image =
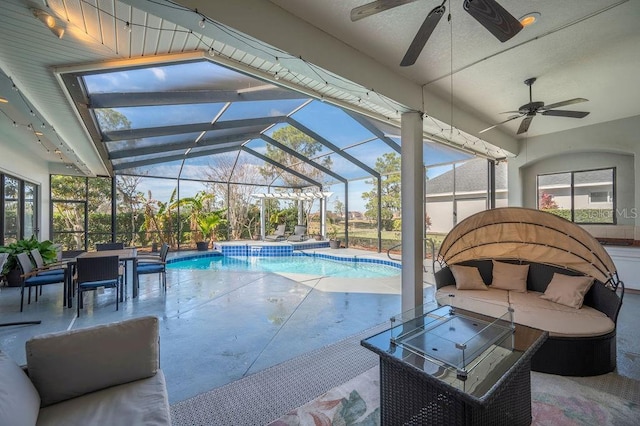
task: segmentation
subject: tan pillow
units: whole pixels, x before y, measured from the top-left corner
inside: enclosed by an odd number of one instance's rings
[[[147,316],[85,328],[36,336],[26,342],[26,351],[27,365],[30,377],[40,396],[42,407],[109,387],[135,381],[155,375],[159,367],[159,320],[155,317]]]
[[[450,268],[453,275],[456,281],[456,288],[459,290],[488,290],[487,286],[484,283],[479,271],[476,267],[472,267],[457,265],[451,265]]]
[[[506,290],[524,293],[527,292],[527,280],[529,265],[521,265],[495,261],[493,261],[493,268],[491,288],[501,289]]]
[[[539,296],[543,299],[578,309],[582,306],[584,297],[592,285],[594,280],[590,277],[584,276],[570,276],[557,273],[554,273],[553,277],[543,295]]]

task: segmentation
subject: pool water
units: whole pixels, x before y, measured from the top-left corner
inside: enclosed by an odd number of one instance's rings
[[[171,269],[207,269],[216,271],[220,270],[264,272],[297,273],[327,276],[353,278],[367,278],[396,276],[400,274],[400,268],[374,263],[336,261],[317,257],[295,256],[269,257],[241,257],[217,256],[215,257],[204,257],[177,261],[170,263],[167,267]]]

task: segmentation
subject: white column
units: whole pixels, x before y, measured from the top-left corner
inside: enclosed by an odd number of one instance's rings
[[[402,215],[402,275],[401,292],[402,312],[407,311],[423,304],[423,270],[424,248],[423,241],[424,229],[424,192],[422,122],[422,114],[418,112],[402,113],[401,122],[401,199]]]
[[[261,240],[265,240],[266,231],[266,227],[265,222],[266,224],[265,217],[265,198],[260,198],[261,203],[260,208],[260,214]]]
[[[324,196],[320,200],[320,216],[321,222],[320,227],[321,225],[320,233],[325,240],[326,236],[326,210],[327,198],[328,197]]]

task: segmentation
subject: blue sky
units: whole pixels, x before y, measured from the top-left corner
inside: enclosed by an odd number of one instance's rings
[[[232,90],[243,87],[255,87],[266,83],[206,61],[102,73],[85,76],[85,82],[89,94],[117,92],[146,92],[207,89],[212,90]],[[224,103],[208,103],[117,108],[131,122],[132,129],[210,122],[215,118],[219,121],[258,117],[288,115],[305,101],[296,99],[291,100],[236,102],[224,110]],[[347,153],[373,169],[377,160],[383,153],[396,152],[341,109],[316,100],[291,115],[294,119]],[[349,211],[365,211],[365,202],[360,196],[362,192],[372,190],[372,185],[366,183],[367,172],[339,155],[332,153],[332,171],[349,180]],[[467,154],[433,143],[424,143],[424,164],[441,164],[470,158]],[[203,176],[210,166],[215,167],[216,156],[209,156],[188,160],[182,176]],[[170,136],[110,144],[113,150],[127,145],[144,146],[156,146],[181,140],[179,136]],[[159,164],[148,167],[148,176],[177,177],[181,161],[175,161],[169,164]],[[149,181],[149,188],[156,199],[167,199],[176,184],[168,180]],[[266,153],[266,144],[261,142],[246,144],[261,154]],[[446,171],[447,167],[428,168],[428,176],[433,177]],[[400,145],[399,131],[387,135]],[[270,136],[282,125],[277,125],[264,133]],[[196,134],[184,135],[184,141],[195,140]],[[394,132],[393,128],[386,123],[383,127],[387,132]],[[332,152],[329,148],[323,147],[320,154]],[[253,157],[254,164],[261,165],[263,161]],[[333,210],[333,199],[329,207]],[[344,190],[337,191],[342,195]]]

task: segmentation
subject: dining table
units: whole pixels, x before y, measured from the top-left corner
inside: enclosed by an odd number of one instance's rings
[[[137,298],[138,294],[137,258],[137,248],[125,248],[121,249],[83,252],[74,258],[67,260],[71,267],[75,267],[76,261],[79,258],[95,258],[117,256],[120,262],[124,263],[124,277],[125,289],[128,283],[131,283],[132,291],[132,298]],[[71,285],[68,294],[67,307],[71,307],[72,305],[73,290]],[[123,301],[125,292],[121,292],[121,301]]]

